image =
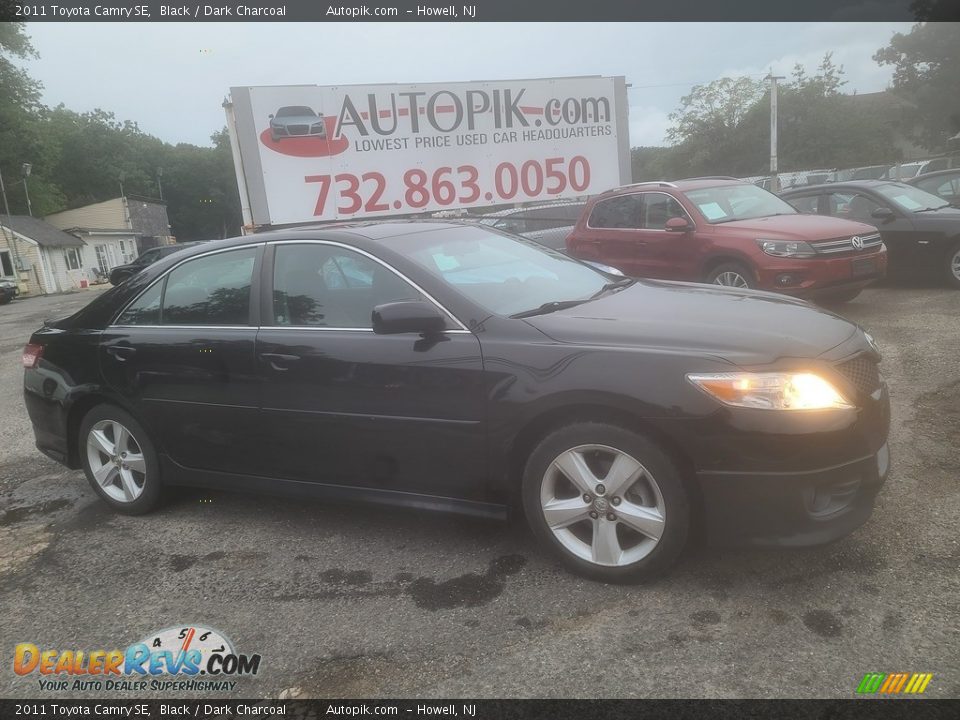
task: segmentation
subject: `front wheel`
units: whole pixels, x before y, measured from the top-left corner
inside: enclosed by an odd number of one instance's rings
[[[955,288],[960,289],[960,241],[948,251],[947,257],[946,272],[948,282]]]
[[[115,406],[105,404],[97,406],[88,412],[80,425],[79,446],[84,471],[95,492],[114,510],[123,514],[136,515],[152,511],[159,504],[161,485],[159,464],[155,448],[143,427],[130,414]]]
[[[755,287],[756,283],[753,273],[745,266],[739,263],[724,263],[711,270],[706,279],[707,283],[737,288],[748,289]]]
[[[565,426],[544,438],[529,457],[524,474],[522,490],[524,510],[535,536],[575,573],[604,582],[635,582],[648,579],[672,566],[686,543],[690,519],[690,504],[680,473],[674,462],[649,438],[617,426],[592,421]]]

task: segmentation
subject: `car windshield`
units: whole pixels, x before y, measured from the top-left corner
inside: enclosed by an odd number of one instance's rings
[[[909,212],[918,212],[928,210],[933,210],[948,207],[949,203],[935,195],[915,187],[909,185],[897,183],[888,183],[876,186],[876,191],[902,209]]]
[[[411,259],[477,304],[494,313],[507,316],[541,309],[549,313],[552,304],[572,304],[586,301],[604,290],[611,278],[565,255],[533,242],[505,236],[476,226],[420,235],[410,241],[418,244],[405,252]]]
[[[313,116],[315,114],[311,108],[304,106],[288,106],[279,109],[276,114],[276,117]]]
[[[745,183],[739,184],[722,185],[686,191],[686,197],[696,206],[707,221],[712,224],[779,215],[798,213],[792,206],[772,193],[754,185]]]

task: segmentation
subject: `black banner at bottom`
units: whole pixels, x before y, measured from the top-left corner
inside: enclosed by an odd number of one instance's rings
[[[846,700],[463,700],[323,700],[155,700],[0,700],[0,718],[7,720],[15,718],[69,719],[85,717],[147,719],[195,718],[201,720],[261,718],[285,718],[303,720],[339,717],[432,718],[458,718],[462,720],[551,720],[668,718],[678,720],[764,718],[825,720],[902,718],[906,720],[946,719],[960,717],[960,701],[913,698],[865,698]]]

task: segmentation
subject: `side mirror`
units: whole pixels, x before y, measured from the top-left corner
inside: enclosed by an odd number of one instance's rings
[[[274,118],[274,114],[269,114],[268,119],[272,119],[271,120]]]
[[[871,217],[885,222],[891,221],[895,218],[895,214],[892,209],[885,207],[879,207],[871,212]]]
[[[401,301],[377,305],[372,312],[372,324],[374,332],[378,334],[390,334],[411,333],[434,334],[443,332],[446,327],[446,320],[433,304],[420,301]]]
[[[686,217],[674,217],[667,220],[665,226],[665,230],[669,232],[687,232],[694,229]]]

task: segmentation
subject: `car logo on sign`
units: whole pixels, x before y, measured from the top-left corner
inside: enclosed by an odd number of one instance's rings
[[[858,236],[853,236],[850,241],[853,248],[859,250],[863,249],[864,245],[864,241],[862,237]]]

